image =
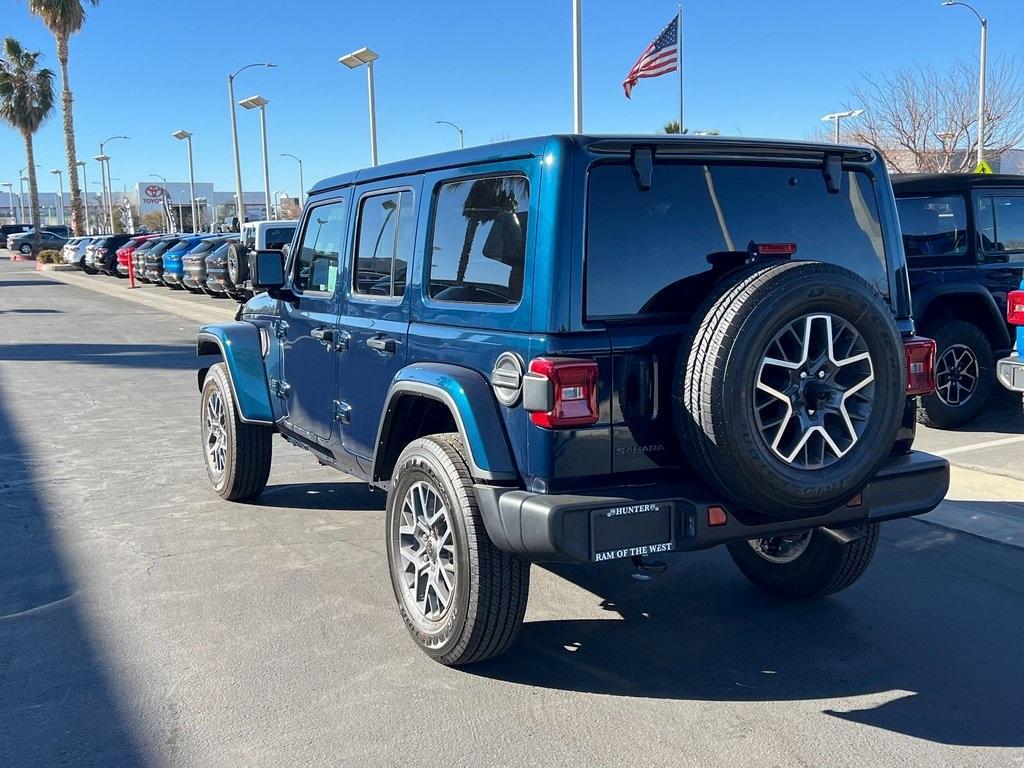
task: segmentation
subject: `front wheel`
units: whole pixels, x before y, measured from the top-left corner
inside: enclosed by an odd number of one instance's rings
[[[272,430],[266,426],[241,422],[235,403],[225,364],[219,362],[210,368],[205,379],[201,399],[201,435],[207,473],[215,491],[224,499],[235,501],[247,500],[256,497],[264,490],[269,476],[272,454]]]
[[[455,433],[426,436],[410,443],[401,454],[395,467],[387,507],[387,550],[392,584],[401,614],[411,635],[424,652],[443,664],[453,666],[482,661],[505,652],[515,640],[524,617],[529,589],[529,562],[497,549],[488,537],[475,498],[461,437]]]
[[[19,252],[24,255],[31,254],[32,250],[31,245],[27,244],[22,244],[19,248]]]
[[[878,540],[878,524],[868,524],[861,537],[845,543],[820,530],[807,531],[783,536],[768,537],[731,543],[727,549],[742,573],[752,582],[768,594],[791,599],[813,599],[836,593],[850,586],[863,575],[873,556]]]

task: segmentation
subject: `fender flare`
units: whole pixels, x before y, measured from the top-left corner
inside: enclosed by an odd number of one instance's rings
[[[273,425],[274,420],[270,396],[261,348],[260,329],[251,323],[237,321],[201,326],[197,339],[197,355],[201,357],[215,355],[220,356],[225,364],[241,420],[246,423]],[[201,392],[209,367],[198,369],[198,384]]]
[[[444,364],[419,363],[410,365],[399,371],[389,388],[379,426],[370,478],[376,478],[393,428],[397,402],[404,397],[422,397],[441,402],[451,413],[465,444],[471,473],[474,479],[499,484],[518,482],[519,476],[508,441],[504,424],[489,383],[480,373],[467,368]]]
[[[992,339],[994,349],[1009,349],[1013,343],[1010,337],[1005,318],[999,309],[991,293],[979,285],[970,283],[943,283],[926,285],[912,292],[913,312],[916,324],[923,318],[931,305],[938,299],[944,296],[960,294],[970,294],[979,298],[989,314],[992,327],[996,329],[997,338]]]

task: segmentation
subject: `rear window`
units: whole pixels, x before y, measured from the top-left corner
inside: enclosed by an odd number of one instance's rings
[[[279,250],[291,242],[295,228],[294,224],[286,227],[280,226],[272,227],[268,227],[265,232],[266,249]]]
[[[846,171],[840,193],[828,193],[821,168],[724,164],[656,163],[651,190],[639,191],[629,164],[597,165],[590,170],[586,254],[586,306],[588,317],[615,317],[662,314],[690,314],[704,299],[718,276],[711,263],[722,256],[734,262],[753,243],[787,243],[798,247],[794,259],[818,260],[842,265],[863,277],[885,297],[890,292],[873,182],[866,173]]]

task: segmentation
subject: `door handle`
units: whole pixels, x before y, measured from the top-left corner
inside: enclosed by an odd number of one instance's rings
[[[385,354],[394,354],[397,349],[397,340],[387,337],[377,336],[366,339],[366,343],[369,348]]]
[[[324,327],[318,327],[320,328],[315,328],[310,331],[310,336],[325,345],[329,346],[333,343],[334,334],[332,329]]]

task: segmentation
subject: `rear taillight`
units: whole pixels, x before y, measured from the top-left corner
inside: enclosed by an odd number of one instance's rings
[[[541,358],[531,360],[524,385],[524,405],[534,424],[547,429],[586,426],[598,422],[597,396],[598,366],[595,361],[570,358]]]
[[[1007,310],[1007,319],[1010,324],[1017,325],[1024,325],[1024,290],[1011,291],[1008,295]]]
[[[934,340],[922,337],[912,337],[904,341],[906,376],[906,394],[911,395],[923,395],[935,392],[936,386],[934,375],[934,367],[936,352],[936,345]]]

